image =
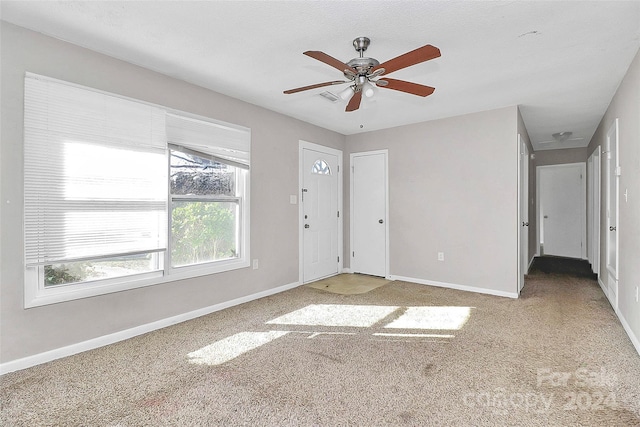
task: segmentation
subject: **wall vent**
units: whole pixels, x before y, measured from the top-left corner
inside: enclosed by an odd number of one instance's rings
[[[320,93],[320,97],[321,96],[331,101],[331,102],[335,102],[339,99],[340,99],[337,95],[327,91]]]

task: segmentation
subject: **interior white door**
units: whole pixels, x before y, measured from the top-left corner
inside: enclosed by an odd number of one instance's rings
[[[619,165],[618,150],[618,119],[616,119],[607,132],[606,143],[606,178],[607,182],[606,187],[607,194],[606,201],[606,264],[609,275],[608,284],[610,293],[609,297],[614,307],[617,296],[618,266],[618,237],[619,233],[618,226],[619,190],[619,177],[621,173]]]
[[[336,274],[338,273],[338,163],[338,156],[309,149],[303,149],[303,185],[302,194],[303,214],[303,279],[305,283]]]
[[[568,164],[538,167],[539,209],[541,232],[540,238],[543,254],[575,258],[584,258],[583,243],[586,232],[585,220],[586,216],[584,175],[585,163]]]
[[[520,264],[519,287],[520,292],[524,286],[524,277],[527,273],[529,261],[529,255],[528,248],[529,242],[528,238],[529,234],[529,216],[528,212],[529,184],[529,152],[526,143],[520,139],[520,135],[518,135],[520,143],[520,201],[519,205],[520,216]]]
[[[377,151],[366,153],[351,154],[351,249],[351,268],[352,272],[387,277],[387,238],[388,234],[387,213],[387,151]]]

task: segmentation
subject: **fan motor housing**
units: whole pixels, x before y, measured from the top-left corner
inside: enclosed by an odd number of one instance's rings
[[[355,58],[346,63],[348,65],[357,70],[360,75],[364,74],[365,75],[369,73],[372,68],[380,64],[376,59],[370,58],[366,58]],[[344,75],[348,78],[350,77],[346,74]]]

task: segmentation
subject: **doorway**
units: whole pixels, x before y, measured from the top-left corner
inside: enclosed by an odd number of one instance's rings
[[[586,187],[584,178],[586,174],[585,163],[572,163],[537,167],[538,199],[538,215],[539,233],[538,237],[540,254],[576,258],[586,259],[586,206],[585,199]]]
[[[351,202],[350,223],[351,267],[352,272],[384,277],[388,277],[389,273],[388,249],[389,245],[388,198],[388,150],[383,150],[358,153],[352,153],[350,157],[350,186]]]
[[[300,183],[300,201],[299,208],[300,240],[299,244],[300,250],[300,283],[307,283],[320,279],[338,274],[342,269],[342,173],[340,169],[342,162],[342,151],[303,141],[300,141],[299,153],[300,165],[299,179]]]

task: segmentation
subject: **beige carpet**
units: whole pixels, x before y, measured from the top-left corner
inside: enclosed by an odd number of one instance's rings
[[[521,300],[515,300],[395,281],[364,294],[344,295],[321,291],[304,286],[148,334],[2,377],[0,425],[11,426],[508,426],[640,426],[640,359],[595,280],[540,274],[528,278]]]
[[[378,288],[391,282],[386,279],[378,277],[359,274],[341,274],[336,276],[331,277],[314,282],[307,285],[308,287],[334,293],[346,295],[361,294],[369,292],[374,289]]]

